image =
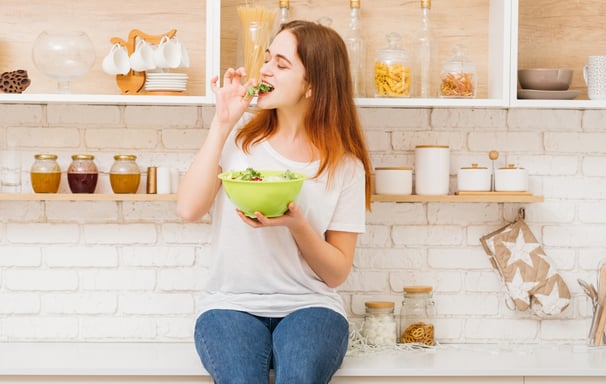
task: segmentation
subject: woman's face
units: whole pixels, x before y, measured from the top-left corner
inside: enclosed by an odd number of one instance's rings
[[[273,91],[259,95],[257,102],[258,107],[267,109],[292,107],[306,100],[305,95],[308,85],[305,79],[305,69],[296,51],[297,47],[297,41],[293,34],[287,30],[281,32],[276,36],[266,52],[265,62],[261,69],[261,77],[260,81],[272,85]]]

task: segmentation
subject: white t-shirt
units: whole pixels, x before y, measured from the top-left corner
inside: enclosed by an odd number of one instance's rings
[[[234,206],[221,188],[217,195],[212,216],[212,237],[211,252],[212,264],[201,312],[211,309],[229,309],[245,311],[254,315],[269,317],[283,317],[296,310],[308,307],[324,307],[332,309],[346,317],[342,299],[335,289],[329,287],[320,279],[303,258],[289,230],[285,227],[253,228],[242,222],[236,213]],[[306,174],[311,177],[305,181],[296,202],[316,232],[322,235],[328,230],[362,233],[365,229],[365,175],[362,163],[353,157],[344,158],[328,189],[326,175],[313,179],[319,164],[318,160],[310,163],[293,161],[275,151],[267,141],[255,144],[247,155],[235,144],[235,129],[224,147],[220,164],[223,171],[242,170],[247,168],[262,169],[289,170]]]

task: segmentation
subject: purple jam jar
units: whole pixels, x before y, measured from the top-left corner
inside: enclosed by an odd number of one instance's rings
[[[78,154],[76,155],[72,155],[72,161],[67,170],[67,176],[70,189],[72,193],[94,193],[98,179],[98,170],[94,161],[94,155],[88,155]]]

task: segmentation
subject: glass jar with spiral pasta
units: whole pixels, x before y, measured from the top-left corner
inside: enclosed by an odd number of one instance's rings
[[[374,69],[375,97],[409,97],[411,85],[411,70],[408,61],[408,55],[405,49],[401,48],[400,44],[401,36],[397,33],[393,32],[387,35],[388,44],[384,48],[377,50]]]

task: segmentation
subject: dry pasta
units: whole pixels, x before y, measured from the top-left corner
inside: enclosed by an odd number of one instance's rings
[[[248,78],[254,78],[259,79],[261,66],[264,64],[265,52],[269,44],[276,14],[276,10],[270,10],[263,7],[254,7],[246,5],[237,8],[238,13],[242,27],[243,44],[244,52],[244,65]]]
[[[442,75],[440,91],[441,96],[450,97],[473,97],[474,95],[473,73],[455,72],[451,72]]]
[[[377,96],[396,97],[402,97],[409,96],[411,79],[410,74],[410,68],[401,64],[388,64],[381,62],[375,62],[375,83]]]

